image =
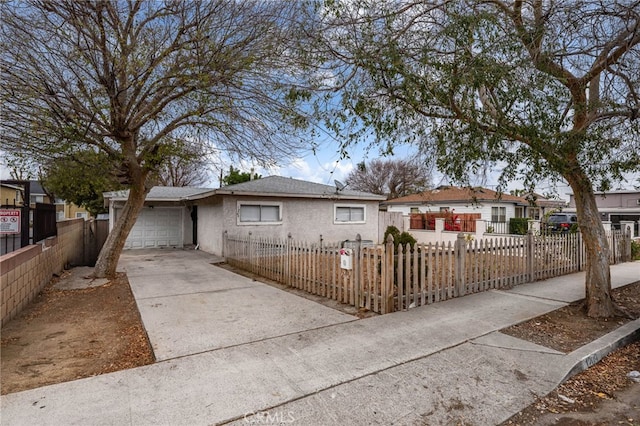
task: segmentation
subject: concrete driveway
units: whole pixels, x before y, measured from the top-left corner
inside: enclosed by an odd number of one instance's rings
[[[356,320],[357,318],[273,287],[233,273],[212,264],[220,259],[204,252],[191,250],[154,250],[126,250],[120,258],[119,269],[126,272],[157,360],[165,360],[258,341]]]

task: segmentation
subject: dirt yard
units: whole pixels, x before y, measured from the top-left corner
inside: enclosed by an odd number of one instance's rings
[[[2,394],[10,393],[42,386],[153,363],[154,358],[126,277],[122,275],[102,286],[78,290],[61,290],[53,287],[61,278],[55,278],[26,310],[2,329],[1,356]],[[635,343],[615,352],[600,363],[566,382],[548,396],[542,398],[509,420],[503,425],[602,425],[609,424],[640,425],[640,386],[625,375],[632,370],[640,370],[640,343]],[[630,318],[617,318],[606,321],[587,319],[578,303],[504,330],[504,332],[548,347],[567,352],[595,339],[626,322]],[[640,282],[614,291],[614,299],[634,317],[640,316]],[[365,317],[369,315],[357,312]]]
[[[28,308],[10,322],[2,329],[1,346],[1,393],[5,394],[153,363],[154,357],[145,331],[141,323],[137,308],[125,274],[119,274],[116,279],[98,287],[74,290],[60,290],[53,287],[60,279],[64,279],[67,272],[51,282]]]
[[[586,426],[631,425],[640,426],[640,385],[626,375],[632,371],[640,371],[640,342],[635,342],[611,354],[594,366],[585,371],[574,376],[562,384],[547,396],[541,398],[521,412],[501,425],[527,425],[544,426],[553,425]],[[630,318],[616,318],[608,320],[595,320],[586,317],[580,303],[576,303],[518,325],[502,330],[502,332],[566,353],[570,352],[631,320]],[[634,319],[640,317],[640,281],[625,287],[613,290],[613,296],[619,306],[623,307]]]

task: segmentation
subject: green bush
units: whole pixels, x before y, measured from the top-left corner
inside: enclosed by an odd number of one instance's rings
[[[384,234],[384,238],[383,242],[387,243],[386,242],[388,237],[388,235],[393,235],[392,236],[394,240],[394,243],[397,247],[397,242],[401,234],[398,228],[394,226],[388,226]]]
[[[528,230],[528,218],[511,218],[509,224],[509,233],[516,235],[525,235]]]
[[[631,241],[631,255],[633,260],[640,260],[640,240],[636,239]]]
[[[412,247],[413,246],[415,245],[417,241],[410,233],[406,232],[402,232],[399,236],[396,241],[397,241],[395,245],[397,247],[400,243],[404,246],[409,243]]]

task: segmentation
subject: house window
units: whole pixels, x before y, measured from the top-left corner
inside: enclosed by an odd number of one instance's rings
[[[410,209],[410,213],[412,214],[416,214],[420,213],[420,211],[418,207],[411,207]]]
[[[523,218],[524,216],[524,207],[520,206],[516,206],[515,209],[515,217],[518,218]]]
[[[272,224],[281,222],[281,204],[277,203],[238,203],[238,220],[239,224],[252,224],[259,223]]]
[[[449,207],[440,207],[439,210],[441,213],[449,212],[450,208],[449,210]]]
[[[365,205],[335,205],[335,209],[334,220],[335,223],[365,223]]]
[[[501,223],[506,222],[506,207],[492,207],[491,210],[492,222],[499,222]]]
[[[532,207],[531,206],[528,210],[528,215],[530,219],[536,220],[540,220],[541,214],[540,208]]]
[[[82,218],[87,219],[88,215],[86,212],[76,212],[75,216],[77,217],[75,218]]]

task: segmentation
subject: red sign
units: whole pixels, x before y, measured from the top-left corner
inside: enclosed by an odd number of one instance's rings
[[[21,227],[21,210],[15,209],[11,210],[5,209],[0,209],[0,234],[19,234]]]

